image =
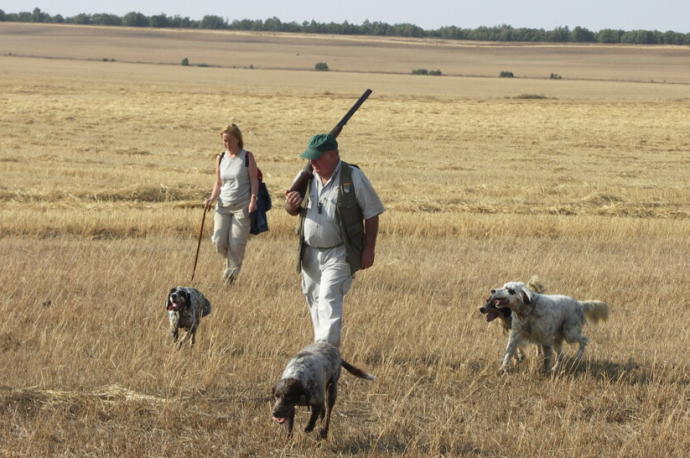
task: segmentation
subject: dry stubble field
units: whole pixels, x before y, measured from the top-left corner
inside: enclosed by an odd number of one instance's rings
[[[24,58],[0,56],[0,314],[0,365],[0,449],[5,456],[315,456],[407,454],[411,456],[685,456],[690,447],[690,383],[688,301],[690,118],[686,85],[445,77],[439,79],[387,74],[207,68]],[[346,300],[345,358],[378,376],[371,384],[344,373],[328,442],[298,432],[290,442],[270,419],[270,389],[289,357],[312,337],[294,266],[293,220],[277,208],[269,213],[272,231],[251,240],[241,282],[229,290],[219,283],[221,261],[205,236],[195,283],[214,303],[214,312],[201,326],[197,347],[174,350],[167,336],[163,300],[170,286],[188,284],[203,200],[212,183],[212,156],[221,150],[217,131],[230,120],[240,123],[276,201],[302,164],[296,156],[312,133],[329,129],[366,86],[375,92],[341,135],[342,155],[367,171],[388,209],[382,218],[376,266],[360,274]],[[507,376],[496,375],[506,338],[495,324],[487,325],[477,311],[492,286],[538,274],[551,292],[604,300],[612,306],[610,321],[584,327],[590,341],[584,362],[548,378],[539,374],[536,354]],[[547,95],[545,99],[515,98],[524,93]],[[303,426],[307,411],[299,411],[297,423]]]

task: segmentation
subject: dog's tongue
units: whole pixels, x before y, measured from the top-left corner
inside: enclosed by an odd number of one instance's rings
[[[494,311],[491,311],[487,313],[486,317],[486,321],[489,322],[490,322],[496,318],[497,318],[498,314],[498,313]]]
[[[278,418],[274,416],[271,418],[276,422],[280,424],[284,423],[285,422],[285,418]]]

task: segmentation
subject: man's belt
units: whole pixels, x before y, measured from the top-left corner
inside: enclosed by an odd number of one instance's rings
[[[317,247],[309,245],[305,243],[306,246],[310,248],[313,248],[319,250],[327,250],[339,247],[344,245],[345,244],[341,243],[331,246],[327,247]]]

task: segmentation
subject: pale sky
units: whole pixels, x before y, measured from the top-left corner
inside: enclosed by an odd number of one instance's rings
[[[285,22],[311,20],[322,22],[349,22],[359,24],[365,20],[385,22],[391,24],[406,22],[418,25],[427,30],[452,25],[467,28],[508,24],[514,27],[522,27],[552,29],[559,26],[582,26],[594,31],[606,28],[629,30],[640,29],[690,33],[690,0],[472,0],[425,0],[412,2],[401,0],[341,0],[337,1],[311,0],[246,0],[242,1],[200,0],[127,0],[108,1],[88,0],[1,0],[0,8],[7,13],[32,10],[36,7],[52,15],[73,16],[80,13],[109,13],[121,16],[131,11],[138,11],[148,16],[159,14],[187,16],[197,20],[208,14],[224,17],[230,21],[237,19],[266,19],[274,16]]]

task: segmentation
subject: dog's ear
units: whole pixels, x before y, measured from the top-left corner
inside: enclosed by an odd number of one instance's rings
[[[311,396],[308,390],[307,391],[304,387],[300,382],[300,386],[299,388],[300,392],[299,403],[303,405],[309,404]]]
[[[310,395],[305,390],[300,396],[300,402],[299,400],[300,405],[308,405],[310,402]]]
[[[520,292],[524,304],[531,304],[532,302],[532,291],[525,287],[520,288]]]

